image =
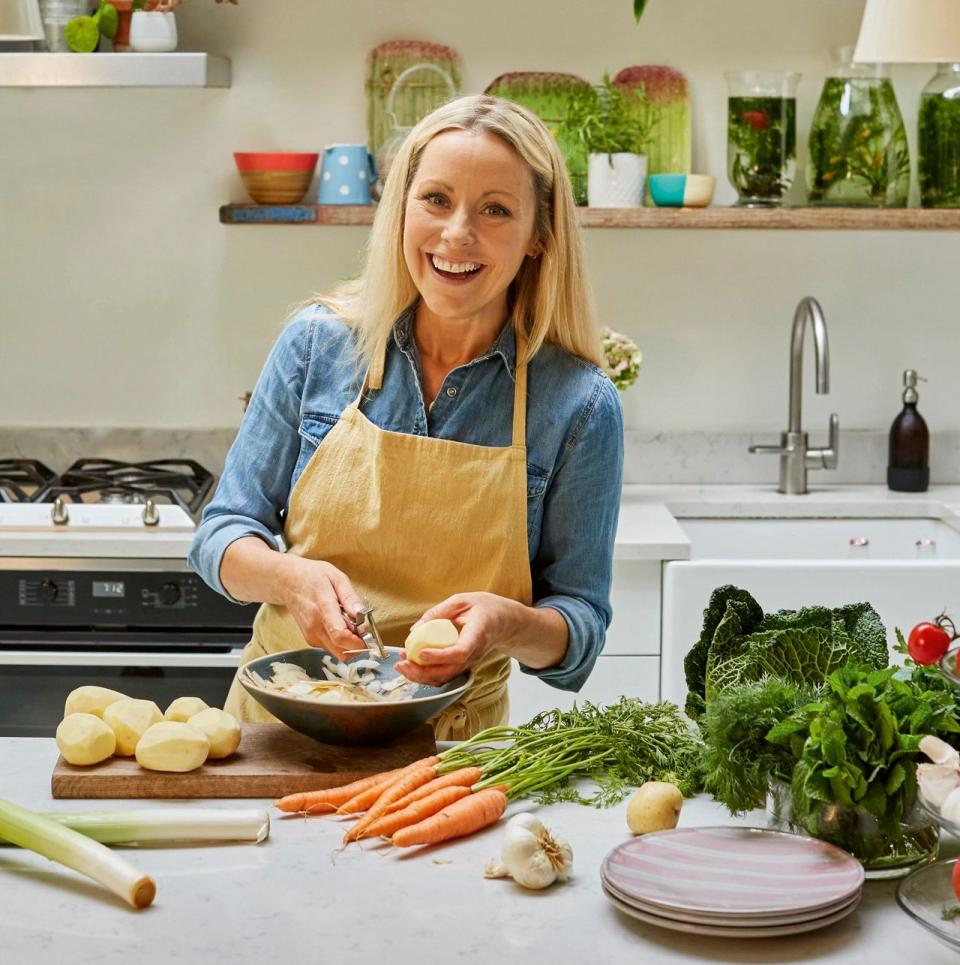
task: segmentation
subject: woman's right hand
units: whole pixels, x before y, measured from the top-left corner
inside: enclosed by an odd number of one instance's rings
[[[347,652],[365,648],[364,642],[341,612],[346,611],[352,621],[363,604],[344,573],[325,561],[304,559],[299,557],[286,557],[291,564],[284,580],[284,603],[303,635],[308,645],[325,649],[341,660],[347,659]]]

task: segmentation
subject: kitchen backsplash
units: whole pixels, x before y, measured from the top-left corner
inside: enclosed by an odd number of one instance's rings
[[[236,430],[232,428],[191,429],[123,428],[13,428],[0,428],[0,457],[35,458],[59,471],[81,456],[135,460],[191,458],[218,475]],[[778,476],[778,457],[748,453],[748,446],[755,443],[772,444],[779,440],[771,433],[642,432],[628,429],[625,434],[625,483],[767,483],[775,487]],[[810,473],[810,486],[833,484],[886,483],[888,432],[884,430],[841,430],[839,467],[835,471],[818,470]],[[960,431],[945,431],[931,434],[931,483],[960,483]],[[820,445],[826,441],[814,433],[810,445]]]

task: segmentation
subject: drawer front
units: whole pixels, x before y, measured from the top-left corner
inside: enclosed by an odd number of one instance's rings
[[[614,564],[611,598],[613,609],[613,616],[603,652],[605,656],[624,655],[658,655],[660,651],[661,611],[661,561],[639,560],[617,560]]]
[[[525,723],[538,713],[556,708],[569,711],[575,701],[580,705],[586,700],[599,704],[615,703],[623,695],[634,697],[650,702],[659,700],[659,658],[647,656],[600,656],[590,677],[579,694],[560,690],[551,687],[536,677],[522,673],[515,667],[509,682],[510,704],[510,723],[515,725]]]

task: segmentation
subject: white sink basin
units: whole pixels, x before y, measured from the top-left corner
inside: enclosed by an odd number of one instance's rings
[[[691,540],[691,559],[664,563],[663,583],[661,697],[683,705],[687,693],[682,660],[700,634],[703,612],[713,588],[730,583],[750,591],[766,612],[817,604],[832,606],[866,600],[875,607],[888,630],[888,645],[895,643],[894,626],[906,632],[917,622],[934,617],[945,609],[960,618],[960,533],[939,519],[680,519],[679,523]]]

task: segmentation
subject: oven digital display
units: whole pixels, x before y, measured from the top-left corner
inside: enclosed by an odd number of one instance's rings
[[[92,594],[94,598],[122,598],[125,594],[125,583],[122,581],[92,581]]]

